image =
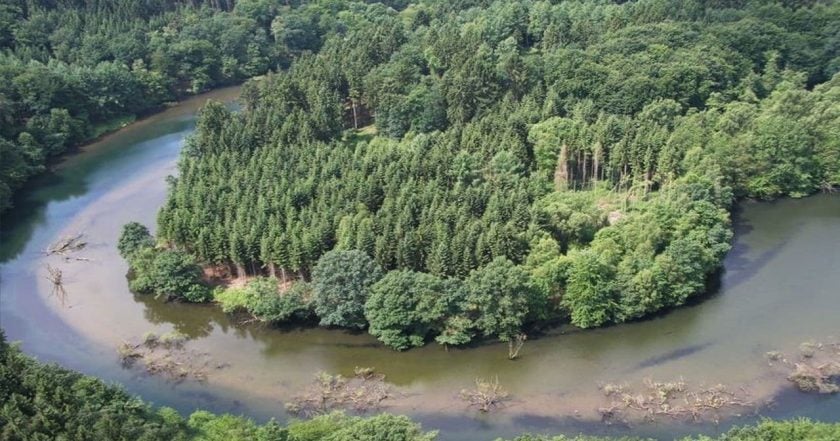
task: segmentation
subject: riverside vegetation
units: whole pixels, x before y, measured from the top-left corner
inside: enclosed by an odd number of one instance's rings
[[[606,1],[385,0],[378,2],[337,0],[77,1],[6,0],[0,3],[0,69],[8,80],[0,85],[0,211],[10,208],[13,193],[62,151],[181,96],[276,70],[244,87],[242,112],[232,113],[218,103],[208,104],[183,154],[154,238],[143,225],[129,223],[120,239],[120,253],[129,261],[132,290],[192,302],[216,301],[227,311],[270,323],[316,320],[322,325],[366,329],[388,346],[403,350],[434,340],[445,345],[465,345],[478,338],[497,338],[521,346],[527,333],[563,319],[584,328],[637,319],[683,303],[704,290],[730,245],[730,208],[740,198],[800,197],[818,191],[832,191],[840,180],[838,3],[830,1],[785,2],[668,0]],[[79,439],[430,440],[436,437],[406,417],[385,414],[364,418],[331,412],[285,426],[199,411],[186,418],[169,408],[155,408],[101,381],[27,358],[0,335],[0,439]],[[837,439],[839,426],[801,420],[734,429],[721,440]],[[187,376],[169,350],[184,350],[178,339],[150,336],[122,348],[123,361],[142,362],[147,370]],[[796,365],[790,379],[805,390],[836,392],[836,365],[822,362],[828,351]],[[476,389],[462,391],[463,400],[480,409],[503,405],[507,395],[497,382],[476,381]],[[617,390],[608,396],[654,413],[670,403]],[[323,377],[339,400],[346,396],[347,379]],[[517,440],[598,440],[524,435]],[[651,393],[685,388],[652,382]]]
[[[435,431],[426,431],[406,417],[383,414],[362,418],[333,412],[306,421],[294,421],[283,427],[273,420],[261,425],[247,418],[231,415],[217,415],[204,411],[197,411],[185,418],[172,408],[155,408],[115,386],[106,384],[99,380],[49,364],[42,364],[23,354],[16,346],[8,344],[0,332],[0,417],[0,440],[63,439],[76,441],[129,439],[133,440],[222,441],[234,439],[244,441],[369,441],[386,440],[399,441],[430,441],[436,438]],[[840,425],[811,422],[803,419],[785,422],[765,421],[753,427],[736,428],[717,438],[708,437],[686,438],[682,441],[769,441],[835,440],[840,436]],[[611,441],[607,438],[524,435],[514,441]]]
[[[85,141],[133,121],[136,116],[158,109],[167,102],[214,87],[237,83],[272,69],[283,68],[299,53],[318,49],[324,35],[339,25],[334,16],[350,5],[339,1],[322,2],[234,0],[95,0],[89,1],[57,0],[3,0],[0,6],[0,88],[0,214],[12,207],[14,194],[33,176],[43,171],[50,159]]]
[[[632,2],[464,1],[424,0],[391,5],[348,2],[315,51],[292,60],[287,70],[244,85],[242,111],[234,114],[219,103],[209,103],[199,117],[196,133],[188,140],[158,219],[158,238],[145,237],[143,250],[129,255],[133,288],[189,301],[217,300],[227,312],[242,311],[266,323],[316,318],[321,325],[365,329],[389,346],[401,351],[434,340],[447,346],[464,345],[480,337],[523,342],[525,334],[564,319],[583,329],[634,320],[680,305],[705,291],[731,245],[730,211],[738,198],[770,199],[833,190],[840,180],[840,77],[836,26],[840,13],[837,2],[710,2],[650,0]],[[229,288],[207,288],[201,268],[239,280]],[[130,225],[127,238],[143,227]]]

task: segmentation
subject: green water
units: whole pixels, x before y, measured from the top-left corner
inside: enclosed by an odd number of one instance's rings
[[[174,173],[178,152],[194,124],[195,110],[209,98],[233,100],[239,89],[231,88],[196,98],[119,131],[64,161],[54,172],[35,183],[0,229],[0,323],[11,340],[20,340],[26,353],[119,383],[143,398],[187,412],[199,408],[246,414],[259,418],[287,419],[283,405],[320,371],[350,375],[356,366],[374,366],[400,391],[385,410],[412,415],[429,428],[442,429],[441,439],[486,439],[526,431],[609,433],[631,433],[661,437],[677,433],[721,431],[734,423],[751,421],[755,416],[730,419],[720,426],[666,423],[608,427],[600,423],[595,409],[604,401],[597,385],[609,382],[639,383],[645,378],[669,380],[681,377],[692,384],[746,386],[757,401],[775,398],[775,405],[758,407],[757,414],[778,417],[800,415],[840,421],[839,397],[814,397],[794,392],[781,373],[768,368],[764,354],[771,349],[794,353],[800,342],[840,336],[840,196],[820,195],[800,200],[743,204],[737,216],[736,238],[715,292],[691,305],[646,321],[585,332],[560,329],[527,342],[518,361],[507,361],[507,347],[496,343],[449,351],[433,345],[399,354],[383,347],[368,335],[321,329],[283,329],[238,325],[216,307],[172,304],[132,295],[127,289],[125,265],[114,247],[121,225],[135,219],[153,227],[156,211],[166,196],[165,176]],[[153,331],[161,333],[176,329],[193,338],[188,345],[227,367],[209,372],[207,383],[186,382],[177,385],[121,367],[114,349],[120,342]],[[471,385],[476,377],[497,377],[514,398],[504,410],[487,417],[465,407],[457,391]],[[91,262],[66,262],[40,252],[60,236],[83,231],[90,244],[81,254]],[[67,297],[63,303],[52,294],[45,276],[45,264],[60,266],[65,273]]]

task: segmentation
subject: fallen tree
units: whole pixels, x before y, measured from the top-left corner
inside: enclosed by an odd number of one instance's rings
[[[351,410],[358,413],[362,413],[372,410],[380,409],[384,401],[393,396],[393,389],[385,380],[385,376],[375,372],[374,368],[362,368],[356,367],[352,378],[347,378],[340,375],[332,375],[322,372],[316,374],[314,381],[303,391],[293,397],[284,407],[291,413],[308,418],[329,413],[334,410]]]
[[[752,407],[756,404],[749,399],[749,395],[745,389],[731,390],[720,384],[710,387],[691,387],[682,379],[670,382],[658,382],[645,378],[641,387],[634,388],[627,385],[606,384],[600,387],[609,403],[597,409],[605,422],[619,421],[627,423],[633,420],[644,420],[653,422],[662,417],[683,419],[695,422],[710,421],[718,423],[725,412]]]
[[[497,376],[493,380],[488,380],[477,378],[473,389],[462,389],[460,393],[461,398],[468,403],[470,407],[475,407],[482,412],[489,412],[498,408],[503,407],[510,398],[510,396],[506,389],[500,383]]]
[[[796,361],[792,361],[781,352],[773,351],[766,354],[771,365],[778,364],[785,367],[788,371],[787,379],[793,383],[798,389],[804,392],[824,394],[840,393],[840,343],[804,342],[799,347],[799,356]]]
[[[52,284],[51,289],[51,294],[60,300],[61,306],[65,306],[66,302],[67,294],[64,287],[63,270],[48,264],[46,268],[48,273],[46,277]]]
[[[65,258],[65,260],[89,261],[89,259],[82,257],[72,256],[70,255],[83,249],[87,246],[87,242],[84,239],[84,233],[81,232],[74,235],[62,237],[57,241],[49,246],[47,249],[43,250],[43,254],[47,256],[59,255]]]
[[[124,367],[129,368],[140,365],[147,374],[161,376],[176,383],[182,382],[190,379],[201,382],[206,381],[211,364],[211,359],[208,353],[191,350],[186,347],[187,337],[177,332],[168,333],[160,336],[151,332],[144,335],[140,341],[131,342],[125,340],[118,348],[118,354]],[[221,368],[225,365],[218,364],[215,368]]]

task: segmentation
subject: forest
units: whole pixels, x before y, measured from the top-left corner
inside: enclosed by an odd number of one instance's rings
[[[284,427],[273,420],[261,425],[247,418],[228,414],[220,415],[201,410],[196,411],[186,418],[172,408],[155,407],[129,394],[117,386],[105,384],[100,380],[50,364],[43,364],[23,354],[17,346],[8,344],[0,331],[0,440],[55,440],[80,441],[119,440],[154,441],[160,440],[185,441],[434,441],[437,432],[423,430],[420,425],[405,417],[385,413],[373,416],[357,417],[337,412],[321,415],[307,421],[293,421]],[[832,440],[840,436],[840,425],[813,422],[804,419],[776,422],[768,420],[751,427],[736,428],[718,438],[686,438],[682,441],[771,441]],[[644,441],[640,439],[523,435],[512,441]]]
[[[840,182],[840,33],[840,3],[828,1],[781,2],[665,0],[613,1],[420,1],[402,5],[347,3],[325,30],[316,50],[301,53],[286,67],[244,85],[241,112],[211,102],[202,110],[196,131],[184,148],[153,238],[139,224],[128,227],[122,239],[137,244],[127,253],[136,290],[188,301],[217,301],[226,311],[246,314],[263,321],[314,320],[322,325],[363,329],[400,351],[434,340],[445,345],[463,345],[480,338],[521,339],[545,325],[567,321],[583,329],[634,320],[680,305],[710,289],[733,236],[731,214],[738,200],[797,197],[834,189]],[[206,286],[207,271],[241,281],[227,288]],[[178,274],[179,284],[169,283],[170,274]]]
[[[0,110],[0,214],[12,207],[14,194],[32,177],[44,171],[53,158],[72,148],[181,97],[219,86],[234,84],[269,71],[285,68],[296,55],[318,49],[327,30],[335,28],[335,15],[348,6],[344,1],[325,1],[299,7],[302,1],[228,0],[1,0],[0,6]]]

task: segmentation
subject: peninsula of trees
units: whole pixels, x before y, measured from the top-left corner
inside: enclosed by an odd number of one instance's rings
[[[836,26],[840,21],[837,2],[566,1],[419,1],[401,6],[345,2],[315,53],[301,55],[287,70],[247,84],[243,92],[244,109],[236,114],[211,101],[201,113],[196,132],[185,146],[168,198],[159,215],[157,248],[150,239],[146,262],[162,253],[183,253],[181,264],[227,268],[238,277],[263,276],[244,288],[215,291],[226,310],[244,310],[267,321],[316,316],[322,325],[364,328],[393,348],[404,349],[435,339],[444,345],[464,344],[479,336],[511,340],[532,325],[565,318],[581,328],[628,321],[681,304],[704,291],[730,246],[730,209],[738,198],[802,197],[840,184],[840,62]],[[201,288],[148,290],[194,301],[211,298]],[[138,278],[155,265],[132,265]],[[192,282],[200,286],[198,269]]]

